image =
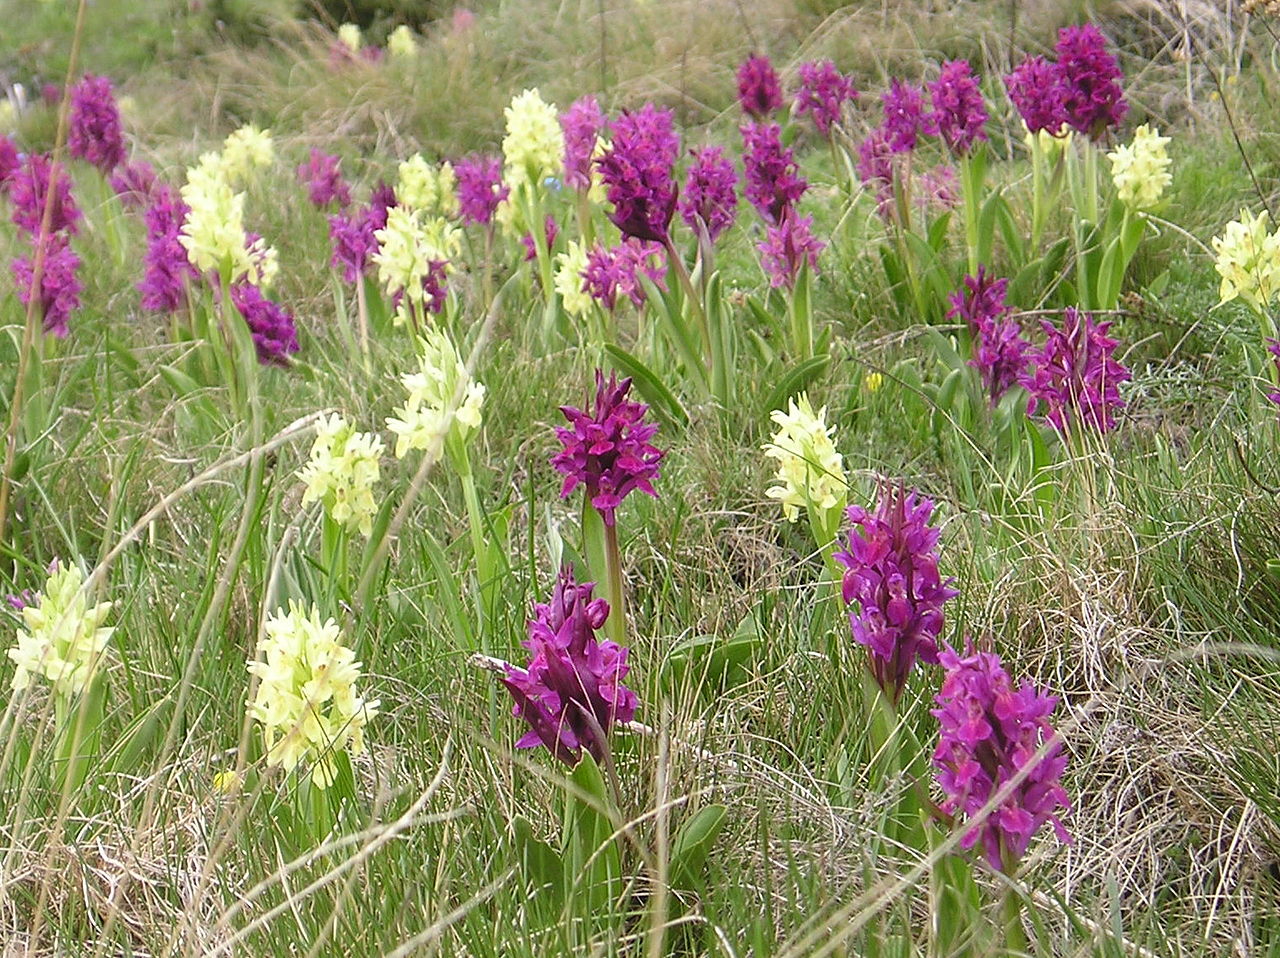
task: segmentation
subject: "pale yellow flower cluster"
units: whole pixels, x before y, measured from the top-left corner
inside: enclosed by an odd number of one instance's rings
[[[1173,181],[1169,169],[1171,162],[1165,147],[1171,138],[1164,137],[1144,123],[1136,129],[1131,144],[1119,146],[1106,155],[1112,166],[1112,177],[1119,200],[1131,209],[1137,210],[1148,209],[1156,205],[1165,189]]]
[[[1264,211],[1253,217],[1243,208],[1238,220],[1228,223],[1222,236],[1212,238],[1212,247],[1217,255],[1216,268],[1221,278],[1220,304],[1239,297],[1257,312],[1264,313],[1280,290],[1280,231],[1267,233],[1268,214]]]
[[[593,305],[593,298],[586,289],[582,274],[587,265],[588,254],[584,245],[574,241],[569,241],[567,251],[557,255],[556,260],[558,265],[554,281],[555,290],[560,294],[565,310],[571,315],[580,316],[586,313]]]
[[[555,106],[544,102],[536,88],[525,90],[516,96],[504,111],[507,132],[502,144],[505,161],[504,180],[514,190],[526,183],[540,184],[545,177],[558,175],[562,167],[564,147],[563,133]]]
[[[351,23],[343,23],[337,30],[338,41],[352,53],[358,53],[362,47],[363,43],[361,31],[358,25]]]
[[[252,125],[246,125],[233,132],[226,138],[221,155],[221,164],[224,175],[228,182],[234,184],[248,181],[255,169],[269,167],[274,159],[274,145],[269,130],[261,130]]]
[[[228,280],[233,283],[243,279],[258,286],[269,286],[278,269],[276,253],[259,238],[249,247],[243,223],[244,193],[235,193],[227,174],[223,155],[210,152],[201,156],[197,165],[188,169],[186,182],[180,191],[183,202],[189,207],[179,238],[193,266],[202,272],[229,270]]]
[[[260,680],[255,696],[249,706],[249,715],[263,726],[267,764],[291,771],[305,761],[310,767],[313,784],[322,789],[333,783],[336,771],[334,757],[342,751],[354,756],[364,750],[363,731],[368,721],[376,715],[380,702],[366,702],[355,691],[361,672],[353,650],[344,645],[341,631],[334,620],[321,621],[319,609],[313,605],[308,613],[291,600],[287,614],[280,610],[267,618],[256,661],[249,662],[248,670]]]
[[[399,164],[397,184],[395,190],[397,205],[409,210],[427,213],[437,212],[442,215],[452,215],[458,208],[456,193],[456,176],[452,166],[447,160],[437,167],[429,163],[418,153],[409,159]]]
[[[413,59],[417,53],[417,44],[412,31],[408,26],[402,24],[389,35],[387,41],[387,49],[392,58],[401,59]]]
[[[111,601],[90,605],[82,588],[83,574],[77,565],[70,563],[51,572],[38,600],[22,609],[24,629],[18,631],[16,645],[8,650],[8,656],[17,666],[11,685],[14,691],[24,690],[30,685],[33,676],[42,676],[50,682],[55,693],[66,698],[83,693],[92,679],[114,628],[102,626],[112,607]]]
[[[356,432],[352,424],[336,414],[321,420],[308,462],[299,472],[299,477],[305,484],[303,506],[319,500],[333,521],[348,529],[358,529],[364,536],[369,536],[377,509],[372,490],[380,478],[380,457],[385,449],[382,440],[374,434]]]
[[[771,498],[780,500],[786,520],[795,522],[801,509],[812,507],[825,512],[842,507],[846,501],[847,489],[841,454],[837,452],[833,441],[834,427],[825,424],[826,406],[815,414],[806,393],[788,401],[788,411],[776,410],[771,413],[771,420],[781,428],[763,448],[766,456],[780,461],[775,479],[778,484],[769,488],[766,493]]]
[[[451,262],[460,252],[459,230],[440,217],[434,217],[423,222],[421,211],[397,206],[389,208],[386,227],[374,233],[380,247],[372,258],[378,266],[380,280],[390,296],[403,291],[406,298],[415,306],[421,306],[425,295],[423,284],[433,261]]]
[[[482,423],[481,411],[486,391],[483,385],[472,380],[453,345],[442,330],[430,326],[421,342],[420,371],[401,378],[409,394],[405,405],[394,410],[394,417],[386,419],[389,430],[397,435],[395,455],[401,459],[411,450],[424,450],[437,456],[451,438],[462,444]]]

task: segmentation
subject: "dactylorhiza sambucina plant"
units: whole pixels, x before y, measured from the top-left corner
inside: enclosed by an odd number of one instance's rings
[[[336,206],[339,210],[345,210],[351,203],[351,188],[342,176],[340,167],[341,163],[340,158],[313,147],[310,152],[308,161],[298,166],[296,172],[298,180],[306,186],[310,202],[319,209]]]
[[[848,486],[841,456],[834,443],[835,426],[825,424],[826,407],[821,407],[815,415],[808,395],[803,393],[789,400],[787,410],[773,410],[769,416],[779,429],[762,448],[767,457],[777,460],[778,466],[773,485],[766,490],[766,496],[780,501],[786,521],[795,522],[802,509],[806,512],[817,548],[826,556],[837,534],[842,514],[847,502]]]
[[[958,592],[939,575],[937,546],[940,530],[928,525],[934,509],[932,501],[900,486],[886,486],[873,513],[856,504],[846,510],[851,524],[847,549],[835,553],[835,560],[844,567],[842,598],[850,607],[849,618],[854,640],[867,648],[869,672],[892,705],[897,705],[916,661],[935,665],[938,660],[937,642],[944,624],[943,605]]]
[[[1241,299],[1250,307],[1258,322],[1261,342],[1269,347],[1277,338],[1277,326],[1271,310],[1280,290],[1280,228],[1268,233],[1269,214],[1264,210],[1253,217],[1243,208],[1238,219],[1227,224],[1222,235],[1212,238],[1212,246],[1216,254],[1216,270],[1221,278],[1219,306],[1236,299]],[[1253,373],[1265,379],[1273,389],[1280,383],[1280,366],[1261,360],[1255,349],[1248,352]]]
[[[594,574],[605,581],[609,607],[608,632],[619,643],[625,640],[624,584],[616,527],[616,510],[633,490],[657,497],[652,482],[657,478],[664,453],[650,443],[659,427],[644,420],[648,405],[627,399],[632,379],[618,380],[615,373],[606,380],[601,370],[596,370],[594,404],[586,410],[563,405],[560,409],[570,425],[555,429],[563,448],[551,458],[551,465],[565,477],[560,495],[567,498],[580,485],[584,491],[582,522],[585,552]]]
[[[980,264],[976,276],[965,276],[962,287],[950,296],[951,308],[947,315],[949,319],[964,321],[972,338],[972,357],[968,364],[978,371],[992,407],[1011,388],[1019,383],[1025,371],[1031,344],[1023,337],[1021,324],[1011,316],[1012,308],[1006,303],[1007,279],[993,279]]]
[[[802,62],[798,68],[799,86],[794,96],[793,112],[798,116],[807,116],[824,138],[831,140],[834,128],[842,123],[845,104],[855,102],[859,95],[852,79],[840,73],[832,60]]]
[[[111,79],[103,76],[85,75],[71,91],[67,146],[70,155],[84,160],[95,166],[106,176],[124,162],[126,153],[119,109],[114,97]]]
[[[571,767],[580,762],[584,750],[598,762],[606,758],[608,733],[616,723],[632,721],[639,703],[636,693],[622,684],[629,670],[626,647],[595,635],[609,617],[610,608],[606,600],[592,597],[594,583],[577,583],[570,569],[561,572],[549,603],[535,605],[535,618],[529,622],[528,640],[522,644],[533,654],[526,668],[507,665],[503,682],[516,703],[512,714],[524,719],[531,728],[516,744],[519,749],[543,745],[558,759]]]
[[[952,60],[942,64],[938,78],[929,85],[932,111],[924,117],[925,131],[940,138],[959,165],[969,271],[976,272],[979,259],[979,216],[983,200],[982,189],[985,176],[985,153],[980,152],[981,143],[989,138],[985,129],[988,115],[977,79],[972,76],[970,65],[967,60]]]
[[[551,251],[545,241],[545,234],[537,227],[545,221],[546,181],[561,174],[565,142],[556,107],[541,98],[538,89],[525,89],[505,108],[506,132],[502,144],[504,159],[504,181],[510,192],[506,206],[511,215],[510,221],[516,236],[526,232],[532,235],[542,294],[547,301],[544,316],[544,334],[548,333],[554,319],[555,297]]]
[[[1085,430],[1104,434],[1115,427],[1114,413],[1125,406],[1118,385],[1131,379],[1131,372],[1112,356],[1119,343],[1105,335],[1112,323],[1095,321],[1092,314],[1069,306],[1064,312],[1061,328],[1048,320],[1041,322],[1047,337],[1044,346],[1028,355],[1029,366],[1021,380],[1029,394],[1028,415],[1040,412],[1063,437],[1082,437]]]
[[[438,165],[429,163],[421,154],[416,154],[399,164],[395,192],[398,206],[412,212],[420,212],[425,215],[453,216],[458,212],[457,179],[453,166],[446,160]]]
[[[364,700],[355,688],[361,677],[361,663],[355,660],[355,652],[344,644],[342,632],[334,619],[324,620],[314,604],[309,610],[291,600],[288,611],[278,610],[267,618],[257,650],[259,656],[248,663],[249,672],[258,678],[257,690],[249,706],[249,716],[262,727],[267,764],[291,773],[305,763],[312,784],[323,790],[334,783],[339,769],[339,756],[355,756],[364,751],[364,728],[377,713],[381,702]]]
[[[373,490],[380,477],[380,458],[384,450],[382,439],[374,434],[357,432],[352,424],[336,414],[321,419],[308,461],[297,475],[305,485],[302,502],[304,506],[317,501],[322,503],[327,519],[346,534],[357,530],[366,537],[371,534],[373,520],[378,508],[373,496]]]
[[[1071,841],[1056,813],[1069,808],[1069,797],[1059,782],[1068,760],[1048,720],[1058,701],[1025,683],[1016,689],[996,653],[975,650],[970,639],[963,655],[946,646],[937,656],[946,674],[932,713],[942,725],[933,760],[945,797],[941,810],[958,817],[958,827],[968,827],[960,847],[967,849],[977,846],[993,869],[1013,875],[1035,835],[1045,824],[1051,824],[1061,841]],[[1026,775],[984,818],[977,815],[998,792],[1025,769]]]
[[[785,102],[780,79],[769,58],[759,54],[753,54],[742,63],[737,72],[738,103],[743,112],[757,120],[763,120],[779,110]]]

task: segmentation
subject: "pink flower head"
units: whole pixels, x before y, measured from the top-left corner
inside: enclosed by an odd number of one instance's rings
[[[1095,141],[1101,139],[1108,129],[1119,124],[1129,110],[1119,83],[1122,74],[1116,60],[1106,51],[1106,39],[1092,23],[1060,30],[1055,48],[1058,58],[1057,69],[1064,92],[1064,110],[1066,121],[1073,129]]]
[[[51,207],[48,228],[50,233],[76,233],[82,216],[72,196],[69,174],[62,166],[53,164],[47,155],[29,154],[25,162],[10,178],[9,195],[14,207],[12,218],[15,224],[34,236],[41,229],[47,205]],[[51,191],[51,181],[57,182]]]
[[[141,302],[144,309],[161,312],[174,312],[185,303],[188,285],[200,278],[198,272],[190,262],[187,251],[180,241],[181,228],[189,211],[176,192],[166,185],[160,184],[155,188],[153,197],[144,215],[147,232],[147,249],[143,258],[144,274],[138,288],[142,294]]]
[[[68,332],[68,319],[71,312],[80,306],[80,293],[83,287],[76,274],[81,261],[71,248],[67,236],[61,233],[53,233],[42,238],[43,258],[38,294],[35,288],[35,256],[14,258],[11,267],[19,301],[27,307],[35,296],[44,331],[64,339]]]
[[[544,745],[557,759],[572,767],[580,761],[584,749],[598,761],[603,760],[609,731],[615,723],[632,721],[639,703],[636,694],[621,683],[628,673],[627,649],[611,641],[598,639],[595,634],[606,622],[610,608],[605,600],[592,597],[594,583],[577,584],[569,568],[560,573],[549,604],[537,604],[524,647],[534,654],[526,669],[508,665],[503,683],[516,701],[513,714],[524,719],[531,728],[516,744],[519,749]]]
[[[704,147],[691,149],[692,161],[688,168],[683,192],[679,204],[680,213],[686,224],[698,235],[703,229],[712,243],[733,223],[738,200],[736,190],[738,176],[731,162],[720,147]]]
[[[658,427],[643,421],[648,405],[626,399],[631,383],[630,377],[619,382],[613,373],[606,383],[602,371],[596,370],[595,408],[590,412],[567,406],[560,407],[570,425],[556,428],[556,433],[564,448],[551,459],[552,465],[565,476],[560,496],[567,497],[579,484],[584,485],[588,499],[608,526],[615,525],[615,510],[630,492],[637,489],[651,496],[657,496],[651,481],[657,478],[663,453],[650,443]]]
[[[1028,682],[1015,689],[997,654],[975,651],[967,640],[964,657],[948,646],[937,657],[947,674],[935,700],[939,707],[930,712],[941,722],[940,736],[933,758],[938,781],[946,796],[941,809],[964,819],[968,828],[960,845],[967,850],[979,844],[991,868],[1011,874],[1037,832],[1049,822],[1062,842],[1072,841],[1057,815],[1058,809],[1069,810],[1069,797],[1060,782],[1067,760],[1049,720],[1058,700],[1039,691]],[[973,819],[1014,776],[1025,771],[1027,776],[982,821]],[[1048,743],[1043,755],[1036,755]]]
[[[112,82],[106,77],[87,75],[71,91],[70,109],[67,146],[71,155],[97,166],[105,175],[124,162],[125,150],[119,111],[113,95]]]
[[[946,61],[942,66],[938,79],[928,86],[933,109],[925,119],[926,132],[939,136],[953,153],[962,156],[968,154],[975,142],[988,139],[984,129],[988,116],[977,81],[971,74],[970,64],[965,59]]]
[[[259,362],[264,365],[287,365],[289,355],[300,349],[293,316],[282,306],[265,298],[258,287],[249,283],[239,283],[231,286],[231,300],[241,314],[250,330]]]
[[[744,160],[745,196],[768,223],[779,224],[785,211],[792,207],[807,190],[808,184],[800,175],[793,151],[782,144],[779,124],[749,122],[741,127],[744,144]]]
[[[980,265],[977,276],[965,276],[964,289],[954,292],[950,299],[952,306],[947,318],[965,320],[972,337],[972,357],[968,364],[978,370],[988,391],[993,406],[1008,389],[1020,382],[1026,370],[1031,345],[1023,337],[1020,324],[1009,316],[1011,309],[1004,300],[1008,282],[1004,279],[992,280]]]
[[[737,73],[737,82],[739,103],[743,112],[759,120],[763,120],[781,107],[784,101],[780,79],[767,56],[753,54],[742,63]]]
[[[868,189],[874,191],[879,215],[886,220],[892,216],[894,201],[895,153],[890,142],[889,135],[883,126],[871,131],[859,146],[859,158],[857,170],[860,179]]]
[[[923,93],[918,87],[910,86],[895,78],[889,88],[882,96],[885,137],[891,151],[895,153],[909,152],[914,150],[918,138],[925,130]]]
[[[658,108],[649,103],[636,113],[625,112],[612,124],[613,136],[611,147],[596,162],[607,189],[607,198],[615,207],[609,218],[624,235],[665,244],[678,195],[672,171],[679,151],[679,140],[673,129],[671,110]]]
[[[1037,133],[1043,130],[1053,135],[1059,134],[1067,122],[1065,104],[1066,90],[1057,66],[1038,56],[1027,58],[1004,78],[1009,97],[1031,133]]]
[[[797,115],[809,116],[821,135],[829,139],[832,126],[840,122],[845,104],[857,99],[858,93],[851,78],[845,76],[839,72],[831,60],[801,63],[798,69],[800,85],[794,100]]]
[[[850,621],[854,639],[868,648],[870,672],[895,704],[917,659],[930,664],[938,662],[937,640],[943,625],[943,604],[958,593],[939,577],[936,547],[940,531],[928,525],[934,503],[900,487],[885,487],[875,514],[855,504],[847,509],[847,516],[855,528],[849,530],[848,550],[835,553],[835,558],[845,569],[841,591],[845,602],[851,606]]]
[[[456,189],[460,213],[464,222],[482,225],[490,224],[498,207],[509,196],[510,188],[502,182],[502,161],[497,157],[471,155],[455,164],[457,183]]]
[[[388,208],[396,203],[394,191],[386,182],[381,182],[373,189],[369,204],[364,210],[330,215],[328,222],[332,250],[330,263],[335,268],[342,270],[344,281],[355,284],[370,267],[372,255],[378,248],[375,232],[385,227]]]
[[[9,137],[0,134],[0,196],[8,192],[10,182],[21,166],[22,161],[15,142]]]
[[[139,209],[144,207],[152,200],[157,188],[157,177],[151,165],[145,161],[139,160],[123,164],[112,173],[109,179],[110,186],[126,208]]]
[[[564,185],[583,192],[591,186],[591,170],[597,139],[607,126],[606,118],[595,97],[588,95],[578,99],[559,117],[564,139]]]
[[[802,265],[807,261],[811,271],[816,272],[818,257],[827,244],[812,235],[812,217],[801,217],[792,210],[786,210],[779,224],[767,226],[765,241],[758,244],[764,270],[774,288],[793,289]]]
[[[351,202],[350,188],[341,175],[339,157],[327,154],[317,148],[312,148],[307,162],[299,165],[296,172],[299,181],[307,185],[310,202],[319,209],[334,203],[341,209],[345,209]]]
[[[956,290],[949,298],[951,308],[946,315],[948,319],[965,321],[971,335],[1001,319],[1011,311],[1005,300],[1008,284],[1007,278],[992,279],[983,265],[979,265],[977,275],[964,277],[963,288]]]
[[[646,294],[639,276],[645,275],[661,288],[665,289],[666,256],[664,247],[660,244],[632,239],[627,239],[614,248],[604,247],[597,242],[588,253],[586,266],[581,275],[585,290],[608,310],[616,308],[619,296],[626,296],[638,307],[644,305]]]
[[[1090,313],[1069,307],[1065,310],[1062,329],[1047,321],[1042,324],[1047,337],[1044,348],[1029,355],[1030,371],[1024,374],[1021,381],[1029,392],[1028,415],[1044,404],[1043,414],[1059,432],[1065,434],[1082,425],[1102,433],[1112,430],[1115,424],[1113,413],[1125,405],[1119,394],[1118,384],[1132,378],[1130,372],[1112,356],[1118,342],[1105,336],[1111,322],[1095,322]]]

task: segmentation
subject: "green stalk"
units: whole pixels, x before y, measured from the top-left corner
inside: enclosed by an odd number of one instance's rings
[[[1021,920],[1022,911],[1021,898],[1011,886],[1005,890],[1002,900],[1002,918],[1004,927],[1005,953],[1010,956],[1019,956],[1027,954],[1028,944]]]
[[[1033,134],[1030,141],[1031,145],[1032,177],[1033,193],[1031,244],[1032,257],[1038,251],[1044,229],[1046,216],[1045,175],[1045,159],[1039,137]]]
[[[583,542],[589,570],[593,579],[604,586],[604,596],[609,604],[609,616],[605,625],[606,633],[610,639],[621,645],[626,644],[626,632],[623,579],[617,538],[616,527],[607,525],[599,511],[588,500],[584,500],[582,519]]]
[[[704,357],[708,364],[708,371],[712,373],[714,345],[705,310],[682,258],[668,233],[664,240],[664,244],[670,269],[675,272],[698,325],[704,348]]]
[[[981,183],[977,181],[982,173],[981,164],[976,162],[971,154],[960,158],[962,197],[964,214],[968,260],[968,271],[970,275],[976,275],[978,270],[979,218],[978,206],[980,201]]]
[[[1087,142],[1084,147],[1085,153],[1085,184],[1086,214],[1089,221],[1094,224],[1098,223],[1099,210],[1098,191],[1098,148],[1091,142]]]

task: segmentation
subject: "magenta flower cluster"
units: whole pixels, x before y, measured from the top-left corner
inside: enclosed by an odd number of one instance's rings
[[[502,161],[497,157],[471,155],[455,164],[455,174],[457,179],[456,192],[460,214],[464,222],[486,226],[491,223],[498,207],[510,195],[510,187],[502,182]]]
[[[8,136],[0,135],[0,196],[8,193],[10,183],[16,173],[23,164],[15,142]]]
[[[827,244],[812,234],[812,216],[800,216],[793,210],[786,210],[779,223],[767,226],[765,240],[758,245],[764,270],[774,288],[793,289],[802,266],[807,262],[810,270],[816,272],[818,257]]]
[[[1010,315],[1013,309],[1006,303],[1007,279],[992,279],[983,266],[979,266],[977,276],[965,276],[963,288],[951,294],[948,318],[965,321],[972,338],[973,352],[969,364],[978,370],[993,405],[1011,388],[1018,383],[1026,367],[1031,345],[1023,338],[1021,325]]]
[[[503,682],[515,701],[513,714],[524,719],[531,728],[516,744],[519,749],[544,745],[555,757],[571,767],[578,764],[584,750],[599,762],[607,749],[607,736],[613,724],[632,721],[639,703],[636,693],[622,684],[629,670],[627,648],[595,636],[609,616],[609,605],[604,599],[592,598],[594,583],[576,584],[571,569],[562,571],[548,603],[535,605],[535,618],[528,623],[528,640],[522,644],[533,654],[526,669],[508,665]]]
[[[595,96],[587,95],[575,101],[559,118],[564,140],[564,182],[566,186],[581,191],[587,190],[591,185],[591,170],[597,139],[607,128],[606,118]]]
[[[60,338],[67,335],[69,314],[79,307],[82,285],[76,274],[81,261],[70,245],[70,238],[78,229],[78,222],[82,216],[71,194],[69,173],[44,155],[30,154],[9,178],[9,197],[13,204],[12,221],[26,233],[31,245],[30,255],[16,257],[10,265],[19,301],[25,306],[37,305],[44,330]]]
[[[325,153],[317,148],[312,148],[307,162],[299,165],[296,172],[299,181],[307,186],[310,202],[319,209],[335,204],[340,209],[346,209],[351,203],[350,188],[341,175],[339,157]]]
[[[29,154],[22,166],[15,171],[10,180],[9,195],[14,208],[11,221],[33,237],[40,232],[47,208],[49,215],[48,230],[53,233],[63,232],[75,234],[82,215],[72,195],[70,178],[65,168],[52,162],[48,156],[41,154]]]
[[[883,127],[886,140],[892,153],[910,152],[915,149],[918,137],[926,132],[924,96],[920,88],[909,85],[898,79],[893,79],[889,88],[882,96]]]
[[[1045,130],[1056,135],[1064,124],[1095,141],[1122,121],[1129,108],[1119,83],[1123,75],[1115,59],[1106,49],[1106,39],[1092,23],[1060,29],[1055,49],[1057,60],[1053,64],[1040,57],[1029,57],[1004,79],[1010,98],[1032,132]]]
[[[385,182],[379,182],[372,191],[369,203],[364,209],[348,213],[331,214],[328,221],[331,246],[331,266],[342,271],[346,283],[357,283],[370,267],[372,255],[379,249],[375,232],[385,227],[388,209],[396,203],[395,190]]]
[[[925,129],[929,134],[940,137],[953,153],[962,156],[969,153],[975,142],[988,139],[985,128],[988,116],[977,81],[972,75],[970,65],[965,59],[946,61],[942,66],[938,79],[929,85],[932,110],[925,119]]]
[[[637,489],[651,496],[657,496],[651,481],[657,478],[663,453],[651,444],[658,426],[644,421],[647,405],[627,399],[631,378],[618,381],[615,373],[606,381],[601,370],[597,370],[594,407],[589,412],[565,405],[560,408],[570,425],[557,428],[556,433],[564,448],[551,459],[552,466],[565,476],[560,495],[567,498],[578,485],[584,486],[587,497],[607,526],[615,525],[615,511],[628,494]]]
[[[181,228],[188,212],[187,207],[172,188],[163,184],[155,187],[152,202],[143,215],[147,231],[147,248],[143,258],[144,276],[138,287],[142,295],[142,307],[148,310],[162,312],[174,312],[186,303],[188,286],[199,278],[197,270],[191,264],[186,250],[180,242]]]
[[[704,229],[708,238],[713,243],[733,224],[738,200],[736,190],[738,176],[731,162],[720,147],[703,147],[690,150],[692,160],[687,171],[683,192],[678,205],[683,221],[699,236]]]
[[[738,99],[743,112],[759,120],[763,120],[782,107],[784,100],[780,79],[770,60],[766,56],[753,54],[740,65],[737,75]]]
[[[105,175],[125,161],[125,148],[119,110],[113,95],[113,85],[108,77],[87,75],[71,90],[67,146],[71,155],[84,160],[99,168]]]
[[[807,181],[800,176],[798,166],[791,148],[783,145],[779,124],[749,122],[741,127],[744,144],[744,160],[745,196],[767,222],[775,225],[780,223],[785,213],[792,208],[808,188]]]
[[[851,604],[850,621],[854,639],[868,648],[870,672],[895,705],[917,660],[930,664],[938,662],[937,640],[944,622],[943,604],[958,593],[939,574],[936,547],[940,531],[929,525],[934,503],[899,486],[884,489],[874,514],[855,504],[846,510],[853,527],[848,535],[848,550],[835,553],[835,558],[845,569],[841,589],[845,603]]]
[[[144,209],[153,199],[158,186],[158,180],[153,167],[145,161],[140,160],[122,164],[110,175],[109,184],[126,209]]]
[[[796,115],[809,117],[821,135],[829,139],[832,127],[841,121],[844,105],[857,99],[858,93],[851,78],[842,75],[831,60],[801,63],[798,69],[800,85],[794,99]]]
[[[231,301],[244,319],[250,331],[260,363],[271,365],[286,365],[290,354],[300,349],[293,317],[283,306],[265,298],[259,288],[249,283],[240,283],[231,287]]]
[[[979,845],[991,868],[1012,874],[1036,833],[1049,822],[1062,842],[1072,841],[1057,813],[1069,809],[1069,797],[1060,783],[1067,759],[1048,720],[1058,702],[1027,683],[1015,689],[997,654],[975,651],[968,642],[963,657],[948,646],[937,657],[947,673],[932,712],[942,727],[933,759],[938,781],[946,796],[941,809],[970,821],[1020,772],[1026,775],[991,812],[967,830],[960,844],[967,849]]]
[[[615,207],[609,217],[623,234],[645,240],[666,243],[677,198],[673,172],[679,149],[679,140],[673,129],[671,111],[647,104],[636,112],[623,112],[612,124],[613,139],[609,150],[595,162],[607,189],[607,198]]]
[[[1130,372],[1112,356],[1118,343],[1106,335],[1111,322],[1096,322],[1090,313],[1069,307],[1065,310],[1061,329],[1048,321],[1042,323],[1047,337],[1043,347],[1029,356],[1030,368],[1020,380],[1030,394],[1028,414],[1043,406],[1041,413],[1063,435],[1083,427],[1106,433],[1115,426],[1114,413],[1125,405],[1119,394],[1119,384],[1132,378]]]
[[[615,309],[620,296],[627,296],[637,308],[644,304],[647,295],[639,277],[646,276],[661,288],[665,288],[666,258],[665,250],[660,244],[632,239],[628,239],[613,247],[604,247],[598,243],[587,253],[587,264],[582,273],[584,288],[593,298],[608,310]]]
[[[77,276],[80,260],[69,244],[69,237],[64,233],[51,233],[40,238],[32,255],[16,257],[11,266],[19,300],[26,307],[36,298],[44,330],[60,338],[67,336],[69,314],[80,305],[80,293],[83,287]],[[36,260],[40,259],[39,294],[36,293]]]

